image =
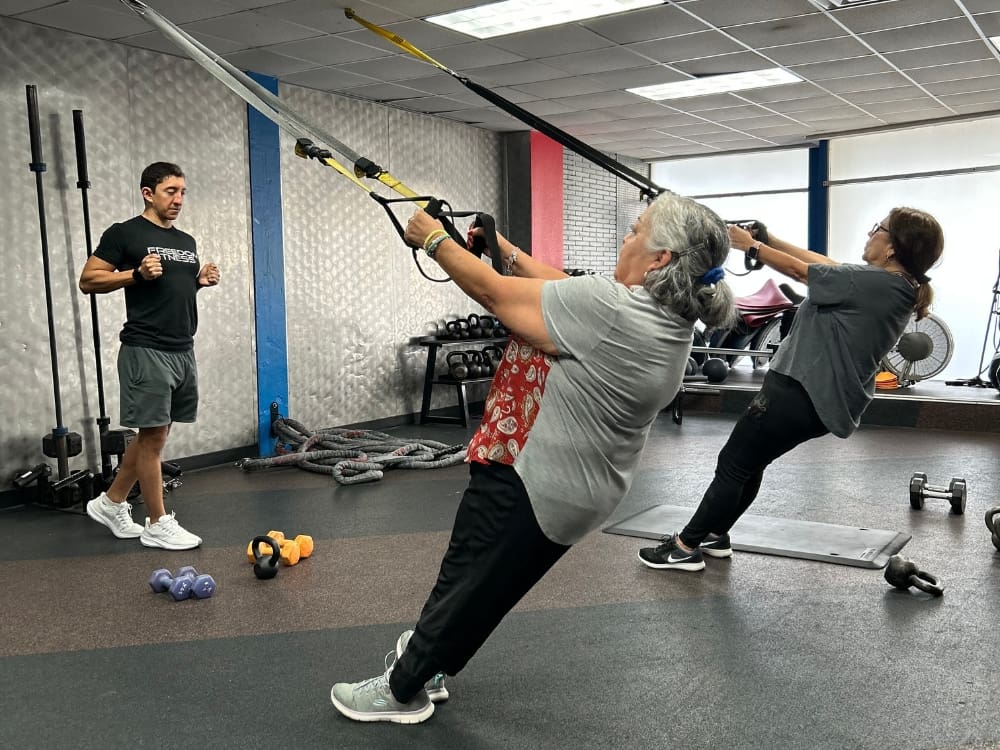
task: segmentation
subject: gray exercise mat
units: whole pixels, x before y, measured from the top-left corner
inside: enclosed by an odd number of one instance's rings
[[[776,518],[746,514],[736,522],[730,533],[734,550],[776,555],[879,570],[886,565],[890,556],[896,553],[911,539],[910,535],[893,531],[843,526],[832,524]],[[604,529],[605,533],[653,539],[681,530],[693,514],[694,508],[658,504]]]

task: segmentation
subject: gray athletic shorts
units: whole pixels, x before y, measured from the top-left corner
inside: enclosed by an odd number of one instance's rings
[[[124,427],[139,428],[164,426],[174,422],[196,422],[198,399],[197,369],[193,350],[174,352],[121,344],[117,360],[120,388],[120,422]]]

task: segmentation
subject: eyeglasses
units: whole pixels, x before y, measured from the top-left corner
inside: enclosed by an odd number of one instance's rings
[[[889,229],[883,226],[882,226],[880,222],[876,222],[869,231],[867,235],[871,236],[875,235],[878,231],[883,231],[889,234]]]

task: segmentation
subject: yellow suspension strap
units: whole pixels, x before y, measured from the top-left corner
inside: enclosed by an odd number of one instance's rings
[[[360,155],[289,107],[281,99],[140,0],[120,0],[130,9],[158,30],[197,63],[234,93],[296,139],[295,154],[303,158],[312,158],[333,169],[367,193],[385,209],[400,237],[404,238],[404,228],[392,212],[389,204],[403,201],[415,203],[442,221],[454,240],[465,247],[465,239],[450,221],[451,211],[442,210],[447,204],[430,196],[420,196],[373,161]],[[386,199],[362,182],[361,178],[376,180],[400,195],[400,199]],[[354,164],[352,169],[335,159],[331,150],[315,145],[316,141],[325,144],[348,158]],[[433,281],[448,281],[449,279],[431,279],[422,269],[416,255],[416,248],[407,243],[413,251],[414,259],[422,275]],[[494,267],[499,268],[499,252],[494,257]],[[473,215],[473,211],[462,215]]]
[[[475,93],[536,130],[546,135],[577,154],[639,189],[641,197],[652,199],[666,190],[649,179],[545,120],[531,113],[489,89],[452,70],[417,48],[402,37],[358,16],[353,9],[345,8],[345,15],[409,54],[435,67],[453,77]]]

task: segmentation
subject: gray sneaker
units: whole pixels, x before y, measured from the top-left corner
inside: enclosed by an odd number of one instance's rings
[[[175,517],[176,513],[172,512],[168,515],[163,515],[153,524],[147,516],[145,523],[145,527],[141,532],[140,541],[144,546],[160,548],[170,550],[184,550],[196,548],[202,543],[202,539],[180,526]]]
[[[143,531],[143,527],[134,521],[131,515],[132,506],[127,502],[114,503],[103,491],[99,496],[88,502],[86,508],[88,516],[109,528],[116,537],[122,539],[132,539],[140,537]]]
[[[424,689],[433,703],[439,703],[447,701],[450,696],[450,694],[445,684],[445,677],[444,673],[440,672],[425,683]],[[414,631],[411,629],[405,631],[399,636],[396,646],[396,659],[401,658]]]
[[[331,690],[331,700],[335,708],[342,714],[351,719],[364,722],[385,721],[404,724],[413,724],[423,722],[433,714],[435,707],[424,690],[419,691],[408,703],[402,703],[396,700],[389,687],[390,666],[383,674],[358,683],[335,683]]]

